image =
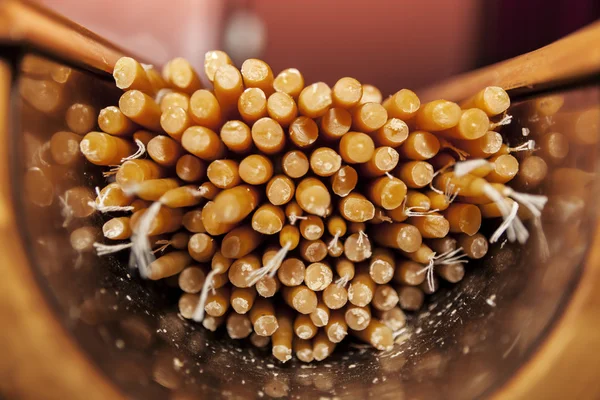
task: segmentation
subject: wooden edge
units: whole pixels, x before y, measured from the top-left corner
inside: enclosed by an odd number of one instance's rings
[[[41,291],[35,278],[20,237],[13,203],[11,179],[7,165],[10,158],[10,114],[11,70],[9,64],[0,59],[0,159],[5,164],[0,170],[0,244],[0,270],[2,274],[0,281],[0,333],[0,391],[9,398],[30,399],[60,399],[85,398],[102,400],[123,398],[77,346],[50,308],[47,299]]]
[[[563,315],[535,353],[493,397],[498,400],[503,399],[597,399],[600,392],[600,380],[597,375],[600,370],[600,357],[598,353],[600,346],[600,335],[597,330],[600,325],[600,264],[600,229],[597,228],[592,241],[590,251],[584,260],[585,266],[581,277]]]
[[[507,90],[543,84],[555,81],[562,81],[590,75],[600,72],[600,22],[596,22],[564,38],[542,48],[502,62],[460,75],[438,84],[416,91],[424,102],[442,98],[453,101],[459,101],[467,98],[487,86],[500,86]]]
[[[62,17],[36,5],[17,0],[0,0],[0,41],[22,43],[33,46],[66,61],[82,66],[111,74],[116,61],[126,53],[109,42],[84,28]],[[137,56],[136,59],[143,60]]]

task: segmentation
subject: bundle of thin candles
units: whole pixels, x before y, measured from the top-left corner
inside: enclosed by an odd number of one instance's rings
[[[497,129],[511,122],[508,94],[500,87],[487,87],[459,104],[441,99],[422,104],[414,92],[404,88],[383,101],[379,89],[344,76],[331,87],[321,81],[305,86],[302,74],[292,67],[275,76],[267,63],[257,59],[246,60],[239,70],[221,50],[206,53],[204,72],[213,88],[204,88],[199,74],[184,58],[173,59],[161,72],[130,58],[120,58],[113,72],[117,86],[125,91],[117,105],[102,109],[97,120],[101,131],[88,132],[78,144],[87,161],[106,168],[107,186],[98,189],[92,207],[108,216],[103,226],[104,237],[114,243],[95,243],[99,256],[129,249],[131,266],[144,278],[154,280],[177,276],[181,292],[179,314],[214,330],[224,324],[231,339],[249,338],[257,347],[271,344],[274,357],[284,362],[295,356],[305,362],[325,360],[348,335],[384,351],[393,347],[395,335],[405,324],[405,313],[420,309],[426,296],[437,291],[442,281],[454,284],[463,279],[467,261],[484,257],[491,243],[505,234],[508,240],[524,243],[529,236],[523,220],[538,220],[547,197],[517,191],[506,184],[514,180],[518,189],[536,190],[547,174],[546,159],[533,154],[537,147],[532,139],[510,148]],[[484,220],[503,220],[489,238],[479,231]],[[59,155],[67,138],[56,138],[55,150]]]

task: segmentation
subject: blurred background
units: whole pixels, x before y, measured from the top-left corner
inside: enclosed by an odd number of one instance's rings
[[[460,0],[448,1],[426,0],[356,0],[334,1],[310,0],[172,0],[164,3],[150,0],[40,0],[47,6],[155,64],[161,64],[176,56],[184,56],[197,66],[202,65],[204,52],[215,48],[224,49],[238,62],[249,57],[260,57],[269,62],[275,72],[292,66],[300,69],[308,82],[323,80],[331,85],[341,76],[353,76],[363,82],[376,85],[387,95],[391,90],[403,87],[417,88],[465,71],[506,59],[543,46],[596,20],[600,15],[600,2],[596,0],[485,0]]]

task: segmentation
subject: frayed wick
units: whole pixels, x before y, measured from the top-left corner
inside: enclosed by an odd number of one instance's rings
[[[468,263],[467,254],[464,253],[462,247],[452,250],[447,251],[439,255],[434,257],[434,265],[448,265],[460,263]]]
[[[423,268],[416,273],[419,275],[426,274],[426,278],[429,290],[433,292],[435,288],[434,270],[436,265],[447,265],[461,263],[468,263],[467,256],[463,251],[463,247],[459,247],[459,248],[442,253],[438,255],[433,255],[430,259],[428,264]]]
[[[98,256],[103,256],[116,253],[131,248],[133,244],[131,242],[127,243],[110,245],[102,244],[104,243],[94,242],[93,246]]]
[[[300,216],[295,214],[291,214],[288,218],[290,223],[290,225],[295,225],[298,220],[306,220],[309,218],[305,216]]]
[[[433,217],[443,217],[440,215],[433,215],[439,211],[440,210],[434,209],[426,211],[413,211],[418,209],[422,209],[422,207],[413,206],[415,207],[410,207],[405,209],[404,214],[408,217],[424,217],[428,216]]]
[[[541,217],[541,213],[546,204],[548,200],[548,197],[543,195],[537,195],[525,193],[518,192],[509,187],[506,187],[503,192],[504,195],[511,198],[524,206],[531,212],[534,217]]]
[[[485,184],[483,188],[484,193],[497,207],[503,218],[503,222],[490,238],[490,242],[493,243],[497,241],[502,234],[506,231],[507,237],[509,241],[513,242],[516,240],[523,245],[527,240],[530,235],[517,214],[518,208],[518,203],[513,203],[512,207],[507,204],[505,197],[493,187],[489,184]]]
[[[446,178],[445,190],[443,191],[435,187],[433,184],[435,177],[445,172],[456,164],[454,163],[450,162],[433,174],[431,182],[429,184],[429,188],[436,193],[443,195],[448,203],[452,203],[458,195],[461,190],[455,186],[451,181],[449,177]]]
[[[115,175],[118,173],[121,166],[122,165],[111,165],[109,170],[107,171],[102,172],[103,177],[107,178],[111,176]]]
[[[513,116],[505,113],[502,119],[499,121],[495,123],[490,123],[490,125],[489,130],[493,130],[496,128],[501,126],[508,125],[512,122]]]
[[[204,318],[205,314],[205,307],[209,292],[209,291],[214,290],[214,276],[217,275],[217,270],[211,270],[207,275],[204,282],[199,299],[198,303],[195,309],[193,314],[192,319],[197,322],[201,322]]]
[[[152,251],[153,254],[155,254],[159,252],[161,252],[167,249],[173,243],[169,240],[168,240],[162,239],[164,240],[159,240],[155,242],[155,244],[160,246]]]
[[[368,240],[368,236],[367,235],[364,231],[361,230],[357,233],[359,233],[359,237],[357,240],[357,245],[362,248],[365,244],[365,240]]]
[[[327,247],[328,250],[333,250],[338,243],[340,236],[340,232],[336,232],[336,233],[332,239],[329,243]]]
[[[465,161],[470,155],[469,153],[456,147],[448,141],[442,138],[439,138],[439,143],[440,141],[441,148],[450,150],[454,152],[458,157],[460,161]]]
[[[466,175],[479,168],[486,166],[491,166],[492,164],[488,161],[484,159],[472,159],[465,161],[460,161],[454,164],[454,175],[457,177],[462,177]]]
[[[153,222],[160,211],[162,204],[160,201],[156,201],[149,207],[139,220],[136,230],[130,239],[132,243],[132,247],[129,264],[131,269],[137,268],[143,278],[147,278],[149,273],[149,265],[156,259],[153,253],[149,239],[149,233]]]
[[[108,196],[110,189],[106,191],[105,195],[102,195],[99,187],[95,187],[95,191],[97,195],[97,201],[89,201],[88,205],[94,209],[102,213],[113,212],[128,212],[134,210],[134,206],[106,206],[105,203],[106,199]]]
[[[335,282],[336,285],[341,288],[346,286],[349,283],[350,279],[349,275],[345,275],[345,276],[338,278]]]
[[[449,204],[453,203],[458,196],[460,192],[460,188],[457,188],[455,184],[454,183],[450,183],[446,185],[446,190],[444,191],[444,195],[446,199]]]
[[[378,214],[376,214],[377,217],[381,222],[392,223],[394,222],[393,219],[386,215],[383,211],[379,210],[378,209]]]
[[[535,229],[535,236],[537,240],[538,244],[538,254],[540,258],[543,262],[547,261],[550,257],[550,250],[547,239],[545,235],[544,231],[540,217],[533,217],[533,225]]]
[[[515,147],[509,147],[508,150],[510,152],[533,151],[537,150],[535,140],[529,140]]]
[[[135,142],[138,148],[136,152],[129,156],[121,159],[121,163],[128,161],[137,159],[143,156],[146,152],[146,148],[144,144],[141,140],[135,138]]]
[[[68,227],[71,222],[72,221],[74,216],[73,209],[69,204],[68,201],[69,194],[68,190],[63,198],[63,196],[59,196],[58,198],[60,203],[61,209],[60,211],[63,218],[63,222],[62,227],[64,228]]]
[[[507,211],[508,206],[500,194],[498,194],[503,200],[499,202],[495,201],[499,209],[503,216],[504,221],[490,239],[491,244],[496,242],[505,230],[509,241],[514,241],[514,236],[516,236],[518,241],[523,244],[527,241],[529,234],[527,230],[517,215],[519,204],[525,206],[533,216],[534,223],[540,244],[540,257],[549,257],[550,252],[548,246],[541,224],[541,217],[543,209],[548,200],[547,196],[517,192],[506,186],[502,194],[515,200],[511,209]],[[505,207],[504,211],[500,206]]]
[[[269,262],[262,267],[249,273],[247,278],[249,282],[249,286],[255,285],[258,281],[267,276],[273,277],[277,272],[279,268],[283,262],[286,256],[292,245],[292,242],[287,242],[285,246],[280,249],[269,261]]]
[[[48,161],[46,161],[44,157],[44,153],[50,149],[50,141],[47,141],[42,145],[38,148],[34,155],[34,162],[36,157],[37,159],[42,166],[46,166],[47,167],[51,165]]]
[[[514,224],[517,217],[518,210],[519,206],[515,201],[512,206],[509,212],[505,218],[503,214],[503,222],[492,235],[489,242],[494,243],[498,241],[502,234]],[[515,241],[514,237],[515,235],[514,230],[514,226],[511,232],[513,233],[507,235],[510,241]],[[528,232],[527,235],[528,238]]]

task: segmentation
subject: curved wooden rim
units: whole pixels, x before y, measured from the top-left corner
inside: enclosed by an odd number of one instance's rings
[[[38,285],[21,240],[15,215],[11,179],[7,165],[10,155],[11,140],[9,127],[11,83],[11,67],[7,62],[0,60],[0,158],[6,165],[0,169],[0,251],[0,263],[2,274],[0,281],[0,319],[3,329],[0,329],[0,346],[3,352],[0,358],[0,387],[2,392],[10,398],[25,398],[38,399],[45,398],[68,399],[83,393],[89,399],[119,399],[123,397],[89,360],[61,324]]]
[[[85,68],[112,74],[113,68],[117,60],[124,55],[124,51],[118,47],[81,26],[59,15],[53,13],[35,4],[22,0],[0,0],[0,41],[4,41],[28,44],[45,51],[53,56]],[[142,62],[143,58],[135,57]]]
[[[597,376],[600,369],[600,356],[596,353],[600,347],[600,336],[597,331],[600,326],[600,263],[600,229],[598,226],[586,258],[583,272],[571,298],[563,313],[531,357],[515,374],[510,380],[493,395],[495,399],[597,399],[600,392],[600,382]]]
[[[564,38],[544,47],[526,54],[455,77],[443,82],[417,91],[420,98],[426,101],[442,98],[453,101],[459,101],[467,98],[487,86],[500,86],[507,90],[530,87],[541,85],[554,81],[563,81],[600,73],[600,22],[596,22]]]

